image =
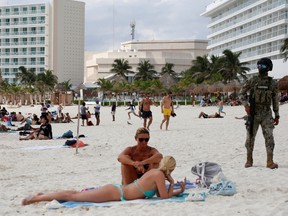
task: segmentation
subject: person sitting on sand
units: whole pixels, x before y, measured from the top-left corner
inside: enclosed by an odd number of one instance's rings
[[[34,129],[28,136],[24,138],[20,138],[20,140],[27,140],[36,139],[43,140],[52,139],[52,128],[50,123],[48,122],[47,115],[42,115],[40,118],[41,124],[40,128]]]
[[[135,140],[137,141],[137,145],[132,146],[128,147],[118,156],[118,160],[121,164],[122,184],[129,184],[138,178],[139,178],[145,173],[150,170],[154,168],[158,168],[160,162],[162,158],[162,154],[155,148],[148,146],[148,142],[150,138],[149,130],[143,127],[137,130],[135,136]]]
[[[11,131],[11,129],[2,124],[0,124],[0,132],[8,132],[10,129]]]
[[[28,118],[24,118],[24,120],[22,120],[20,124],[24,124],[24,126],[19,127],[18,126],[17,131],[24,130],[32,130],[33,129],[31,125],[32,121],[30,117],[26,117]]]
[[[218,113],[217,112],[214,114],[209,115],[203,112],[200,112],[199,117],[199,118],[203,117],[204,118],[223,118],[223,116],[222,116]]]
[[[152,169],[146,173],[139,179],[138,179],[131,184],[126,185],[116,184],[108,184],[99,188],[90,190],[77,191],[73,191],[69,190],[52,193],[39,193],[33,196],[28,197],[22,200],[22,205],[28,205],[34,203],[45,201],[50,201],[54,200],[63,201],[89,202],[102,203],[102,202],[117,201],[134,200],[139,199],[152,198],[156,194],[162,199],[172,198],[172,196],[176,196],[184,192],[186,183],[186,177],[183,182],[178,182],[181,188],[174,190],[174,180],[171,175],[176,166],[176,160],[171,156],[165,156],[161,161],[159,169]],[[170,184],[168,188],[166,188],[165,181],[166,179]]]

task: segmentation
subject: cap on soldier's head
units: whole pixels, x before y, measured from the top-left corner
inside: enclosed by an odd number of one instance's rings
[[[257,63],[258,68],[261,67],[263,68],[264,67],[261,65],[265,65],[267,67],[268,71],[272,71],[273,69],[273,65],[272,61],[268,58],[261,58]]]

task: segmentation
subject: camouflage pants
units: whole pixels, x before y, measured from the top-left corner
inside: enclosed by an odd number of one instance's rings
[[[267,153],[273,153],[274,148],[275,144],[273,134],[274,124],[274,120],[272,116],[272,112],[271,111],[267,112],[268,111],[264,112],[260,112],[255,115],[254,120],[253,130],[253,134],[251,137],[250,132],[250,126],[246,126],[247,132],[246,141],[245,146],[248,152],[252,152],[254,148],[254,144],[256,135],[260,124],[261,126],[263,135],[265,140],[265,144]]]

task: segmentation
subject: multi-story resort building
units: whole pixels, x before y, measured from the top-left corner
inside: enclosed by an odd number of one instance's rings
[[[110,51],[102,53],[86,53],[86,60],[85,83],[91,83],[95,82],[100,78],[107,78],[115,74],[110,71],[115,59],[123,59],[128,60],[132,72],[131,76],[134,76],[137,71],[138,63],[147,59],[153,65],[156,72],[161,72],[162,67],[167,63],[175,64],[173,70],[178,73],[188,69],[192,66],[192,60],[199,56],[207,54],[207,48],[208,40],[153,40],[145,41],[132,41],[121,43],[120,49],[115,51]]]
[[[31,69],[38,73],[44,72],[46,70],[52,70],[57,77],[59,82],[70,80],[72,84],[76,85],[83,82],[84,70],[84,29],[85,3],[77,1],[68,0],[38,1],[42,3],[26,4],[17,4],[11,5],[7,0],[7,5],[0,5],[0,62],[2,78],[11,83],[16,81],[16,75],[20,66],[24,66],[28,69]]]
[[[253,74],[257,72],[256,66],[257,60],[263,57],[268,57],[272,59],[274,66],[273,73],[269,74],[275,78],[280,78],[288,74],[287,68],[288,64],[283,62],[283,57],[280,52],[280,49],[283,44],[284,40],[288,35],[288,0],[216,0],[206,7],[206,11],[201,16],[211,17],[211,22],[207,27],[212,31],[208,36],[209,43],[207,48],[210,50],[209,55],[221,55],[225,49],[229,49],[235,52],[242,52],[240,58],[241,62],[248,62],[251,69],[250,74]]]

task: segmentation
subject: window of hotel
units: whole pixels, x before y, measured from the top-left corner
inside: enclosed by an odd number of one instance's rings
[[[41,33],[45,33],[45,27],[40,27],[40,31]]]
[[[34,65],[35,65],[36,61],[36,58],[31,58],[31,64]]]
[[[23,48],[22,51],[25,56],[27,53],[27,48]]]
[[[13,60],[13,64],[16,65],[18,64],[18,58],[14,58]]]
[[[5,29],[5,34],[8,35],[10,34],[10,29]]]
[[[31,44],[36,44],[36,39],[37,38],[33,37],[29,40],[31,40]]]
[[[40,16],[40,21],[41,23],[45,23],[45,17],[43,15],[41,18]]]
[[[10,39],[8,38],[5,39],[5,44],[8,45],[10,45]]]
[[[13,48],[13,52],[14,54],[18,54],[18,48]]]
[[[14,45],[18,45],[19,39],[18,38],[14,38],[13,41],[13,43]]]
[[[31,17],[31,21],[34,25],[36,22],[36,17]]]
[[[13,21],[14,24],[18,24],[19,20],[19,18],[14,18]]]
[[[40,52],[41,54],[45,54],[45,47],[40,47]]]
[[[27,24],[27,17],[25,17],[22,19],[23,23],[23,24]]]
[[[14,28],[13,31],[14,35],[18,35],[18,28]]]
[[[13,14],[19,14],[19,8],[14,8],[13,10]]]
[[[40,10],[42,11],[40,12],[45,12],[45,6],[41,6]]]
[[[43,44],[45,43],[45,37],[40,37],[40,41],[42,45]]]
[[[10,9],[8,8],[5,9],[6,14],[9,14],[10,13]]]
[[[32,34],[36,34],[36,27],[32,27],[31,30],[31,32]]]
[[[26,35],[27,33],[27,28],[23,28],[23,34]]]
[[[26,14],[28,10],[27,6],[26,8],[25,6],[22,10],[24,14]]]
[[[32,55],[36,54],[36,49],[37,48],[33,47],[31,49],[31,54],[34,54]]]
[[[32,13],[36,13],[36,7],[32,6],[34,7],[31,7],[31,11]]]
[[[8,48],[5,49],[5,54],[8,55],[10,54],[10,49]]]
[[[10,61],[7,57],[5,60],[6,65],[7,63],[8,65]]]
[[[39,61],[40,59],[40,64],[45,64],[45,58],[44,57],[40,57]]]
[[[6,25],[10,25],[10,19],[5,19],[5,21]]]

